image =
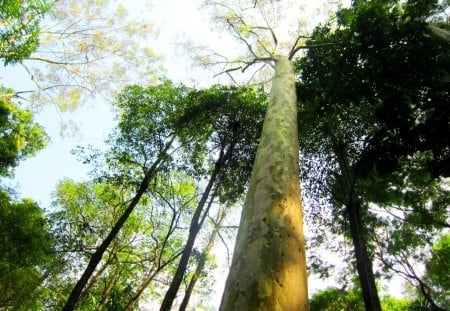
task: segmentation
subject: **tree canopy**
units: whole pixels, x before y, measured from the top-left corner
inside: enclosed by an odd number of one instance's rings
[[[315,29],[311,41],[331,44],[329,49],[309,50],[306,57],[298,62],[300,81],[298,88],[302,113],[300,119],[301,145],[310,165],[303,168],[315,181],[310,193],[318,202],[327,196],[332,204],[332,217],[341,223],[340,230],[349,230],[355,246],[356,262],[364,260],[369,262],[377,258],[388,268],[400,272],[394,266],[419,258],[421,252],[448,224],[448,191],[445,180],[448,154],[448,126],[450,118],[448,111],[449,88],[448,43],[432,33],[429,24],[438,23],[446,7],[433,2],[355,1],[352,7],[338,11],[336,19]],[[373,251],[358,258],[357,243]],[[402,274],[415,280],[417,286],[422,282],[414,270]],[[361,232],[352,231],[353,215],[363,227]],[[315,175],[318,161],[327,161],[320,167],[325,171]],[[361,286],[366,282],[359,271]],[[387,260],[389,253],[397,259]],[[375,250],[373,244],[381,247]]]
[[[450,143],[448,1],[405,1],[357,0],[347,7],[340,7],[314,29],[293,13],[301,11],[293,2],[216,0],[204,4],[221,32],[225,28],[237,43],[236,55],[230,56],[225,49],[195,56],[203,65],[216,65],[217,75],[226,74],[233,85],[188,86],[159,76],[158,55],[147,45],[156,28],[128,13],[128,6],[112,1],[3,1],[0,10],[0,57],[5,64],[24,70],[32,78],[33,90],[16,90],[0,87],[0,177],[10,178],[19,164],[46,146],[49,141],[43,127],[37,124],[28,105],[53,104],[59,113],[93,100],[110,99],[116,120],[103,149],[82,145],[72,152],[92,170],[82,181],[63,176],[55,187],[52,205],[46,206],[20,197],[14,186],[0,184],[0,310],[66,310],[211,309],[218,306],[209,299],[217,283],[217,267],[231,266],[220,309],[383,310],[447,310],[450,284],[446,273],[449,269]],[[394,278],[403,277],[408,297],[400,299],[383,295],[382,284]],[[306,266],[327,288],[308,293]],[[303,211],[311,234],[304,242]],[[2,83],[10,86],[11,78],[5,77]],[[269,95],[265,82],[273,82]],[[236,240],[231,263],[232,244]]]
[[[35,52],[39,45],[40,23],[44,16],[51,8],[55,1],[45,0],[4,0],[0,6],[0,18],[1,22],[0,29],[0,59],[2,59],[5,65],[17,63],[31,55],[31,53]]]

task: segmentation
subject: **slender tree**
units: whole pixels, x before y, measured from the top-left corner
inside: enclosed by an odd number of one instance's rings
[[[266,95],[254,88],[242,87],[243,88],[214,86],[208,89],[193,93],[192,97],[198,104],[188,108],[187,113],[193,125],[206,127],[208,140],[205,144],[212,144],[213,148],[209,153],[218,155],[209,171],[208,181],[204,189],[190,223],[188,237],[176,271],[162,302],[160,310],[170,310],[184,277],[197,236],[207,216],[216,197],[221,201],[231,204],[241,197],[242,190],[247,182],[250,169],[247,159],[252,159],[256,148],[254,137],[260,130],[262,112],[266,101]]]
[[[340,10],[337,15],[338,29],[332,30],[333,24],[318,27],[314,33],[315,42],[335,42],[335,47],[322,54],[310,49],[301,66],[303,105],[304,109],[309,112],[302,124],[304,133],[316,137],[315,141],[304,144],[313,149],[316,154],[327,154],[328,161],[337,165],[330,168],[328,184],[335,197],[336,216],[345,215],[355,250],[356,264],[367,310],[380,310],[371,262],[376,254],[374,244],[379,242],[377,228],[382,222],[388,227],[393,226],[393,235],[382,242],[391,252],[400,246],[402,251],[409,247],[415,250],[421,238],[410,239],[408,224],[396,224],[396,219],[385,220],[369,209],[369,202],[375,202],[394,215],[400,212],[406,222],[411,221],[415,213],[421,211],[430,216],[428,221],[436,223],[433,228],[415,223],[414,227],[427,235],[446,223],[440,216],[440,203],[436,204],[435,212],[425,205],[423,200],[436,200],[436,195],[427,190],[433,182],[429,173],[447,175],[446,169],[448,141],[444,139],[434,142],[436,132],[447,138],[448,110],[444,107],[448,106],[448,70],[444,64],[448,58],[446,43],[431,34],[428,25],[429,16],[439,13],[434,2],[406,3],[379,1],[357,1],[352,8]],[[413,195],[415,187],[422,187],[422,195]],[[416,68],[415,76],[411,78],[409,68]],[[403,233],[402,244],[394,243]],[[407,198],[412,195],[415,199],[415,204]],[[399,174],[394,178],[388,174]],[[429,168],[428,175],[423,168]]]
[[[126,203],[126,207],[109,232],[92,255],[84,272],[71,292],[63,309],[68,310],[73,310],[78,302],[85,287],[100,262],[102,257],[148,189],[150,183],[155,177],[159,170],[165,165],[168,158],[169,149],[172,148],[175,140],[174,129],[170,127],[170,120],[177,104],[183,98],[181,94],[185,91],[184,88],[175,88],[168,81],[142,92],[142,88],[133,86],[126,89],[118,99],[118,106],[124,110],[119,124],[120,132],[114,139],[114,143],[110,165],[115,165],[119,163],[137,164],[135,174],[130,174],[128,167],[123,168],[129,173],[125,175],[119,168],[118,177],[122,181],[137,183],[137,189],[133,197]],[[144,122],[148,125],[145,130],[139,127],[139,122]],[[143,115],[147,116],[151,113],[151,123],[148,118],[144,120]],[[144,137],[148,138],[145,142],[141,141]],[[132,116],[137,118],[132,120]],[[129,96],[132,94],[137,96]]]
[[[192,276],[189,281],[187,288],[182,301],[180,305],[179,311],[185,311],[189,303],[191,297],[194,291],[196,284],[201,278],[205,268],[210,252],[214,246],[216,239],[223,224],[226,218],[227,212],[227,207],[220,213],[218,221],[214,223],[214,227],[207,244],[202,251],[198,259],[198,263]]]

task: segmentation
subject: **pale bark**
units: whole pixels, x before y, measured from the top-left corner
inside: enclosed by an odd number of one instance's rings
[[[450,43],[450,31],[445,29],[433,26],[429,26],[428,28],[430,29],[432,33],[448,43]]]
[[[220,311],[248,310],[287,311],[308,310],[306,262],[299,177],[299,153],[297,123],[297,107],[295,85],[295,78],[291,62],[286,58],[281,57],[277,59],[272,87],[270,102],[264,123],[263,130],[242,215],[233,258],[221,303]]]

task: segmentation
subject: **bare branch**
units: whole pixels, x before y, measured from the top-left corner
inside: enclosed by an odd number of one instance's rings
[[[314,44],[310,45],[300,46],[297,47],[292,50],[291,51],[288,58],[291,60],[292,60],[296,53],[301,50],[304,49],[318,48],[332,46],[336,44],[334,43],[323,43],[321,44]]]

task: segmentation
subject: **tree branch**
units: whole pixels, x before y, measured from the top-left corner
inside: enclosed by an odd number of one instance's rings
[[[336,44],[337,43],[323,43],[321,44],[316,44],[301,46],[293,47],[293,48],[289,54],[289,59],[292,60],[296,53],[301,50],[304,49],[318,48],[332,46]],[[298,43],[298,39],[296,42]]]

